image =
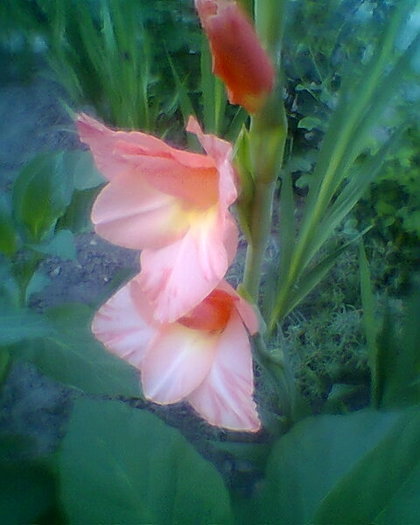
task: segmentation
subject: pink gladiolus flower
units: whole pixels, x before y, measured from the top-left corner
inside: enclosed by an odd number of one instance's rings
[[[253,399],[253,375],[251,351],[248,333],[253,334],[258,330],[258,322],[253,308],[238,295],[225,280],[188,314],[172,323],[157,323],[153,318],[153,311],[137,280],[133,279],[100,308],[93,321],[92,328],[94,334],[111,352],[124,359],[140,371],[143,390],[147,399],[160,404],[170,404],[185,400],[210,424],[235,430],[256,432],[261,426]]]
[[[202,301],[222,279],[235,255],[237,246],[237,228],[228,208],[237,198],[236,176],[231,160],[232,149],[230,144],[212,135],[203,134],[195,119],[190,119],[186,130],[196,134],[207,154],[192,153],[171,147],[155,137],[139,132],[114,131],[82,113],[76,121],[81,141],[89,146],[99,169],[109,181],[94,203],[92,217],[96,232],[108,241],[128,248],[141,249],[141,272],[137,280],[153,305],[155,319],[162,322],[171,322],[184,315]]]
[[[234,0],[194,0],[203,27],[209,41],[213,59],[213,72],[222,79],[227,88],[229,100],[233,104],[238,104],[243,106],[251,113],[258,111],[261,107],[267,95],[273,89],[275,73],[270,59],[262,47],[252,24],[245,13]]]

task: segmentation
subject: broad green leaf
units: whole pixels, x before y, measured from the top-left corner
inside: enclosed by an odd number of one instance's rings
[[[0,261],[0,305],[8,305],[8,308],[16,308],[20,304],[21,294],[18,283],[13,273],[13,266],[10,260],[4,259]],[[3,311],[7,311],[6,307]]]
[[[312,523],[313,516],[320,503],[343,477],[354,468],[357,463],[379,443],[393,426],[398,424],[399,413],[385,413],[370,411],[365,411],[346,415],[326,415],[308,418],[295,425],[289,433],[280,438],[274,446],[268,461],[264,486],[258,502],[260,516],[258,522],[272,524],[302,525]],[[329,523],[341,523],[333,520]]]
[[[322,130],[325,128],[325,124],[320,118],[309,116],[302,118],[298,123],[297,127],[300,128],[305,129],[310,131],[314,129],[318,129]]]
[[[62,229],[55,234],[51,239],[45,242],[41,242],[35,245],[30,246],[33,250],[48,255],[56,256],[66,260],[74,260],[76,257],[76,251],[74,235],[70,230]]]
[[[92,227],[90,220],[90,211],[94,200],[98,192],[96,188],[80,191],[74,191],[72,199],[64,214],[60,219],[58,223],[58,228],[67,229],[75,233],[82,233],[87,231],[91,231]]]
[[[380,380],[380,406],[388,408],[409,406],[420,402],[420,354],[419,350],[420,330],[420,325],[418,321],[418,314],[420,307],[420,292],[416,290],[407,302],[404,322],[401,331],[387,308],[377,342],[378,349],[377,362],[378,373]]]
[[[34,363],[42,372],[58,381],[82,390],[87,393],[113,395],[123,395],[137,397],[141,396],[138,372],[124,361],[112,355],[94,338],[90,331],[90,321],[93,313],[85,304],[68,304],[48,310],[46,316],[54,328],[54,334],[26,345],[20,349],[20,355]]]
[[[399,523],[408,525],[418,523],[420,508],[420,500],[418,496],[420,487],[420,410],[407,411],[407,412],[377,447],[364,457],[334,488],[323,501],[315,516],[314,522],[318,525],[328,525],[332,523],[339,523],[343,525],[365,524],[386,525],[392,525]]]
[[[37,157],[23,168],[15,182],[13,189],[13,206],[16,221],[24,226],[30,242],[38,242],[46,238],[55,225],[57,220],[64,212],[71,200],[73,189],[73,174],[68,168],[67,162],[68,158],[64,152],[60,152],[53,154],[44,154]]]
[[[29,444],[19,436],[3,435],[0,439],[0,523],[10,525],[20,525],[24,523],[36,523],[57,522],[58,516],[56,512],[56,488],[54,478],[49,468],[40,460],[24,459]]]
[[[0,522],[9,525],[20,525],[24,523],[39,523],[40,518],[46,517],[51,508],[55,505],[54,496],[54,482],[50,474],[41,466],[34,464],[19,463],[9,464],[0,462]]]
[[[77,151],[75,152],[66,152],[70,162],[72,159],[72,168],[74,184],[74,189],[81,191],[98,187],[99,185],[104,184],[105,180],[104,178],[96,168],[90,151]]]
[[[19,237],[13,222],[9,203],[5,195],[0,195],[0,253],[9,256],[14,255],[18,248]]]
[[[28,283],[25,290],[25,304],[28,304],[32,294],[38,293],[44,289],[49,283],[50,285],[51,280],[41,269],[37,269],[33,274]]]
[[[223,525],[231,522],[229,496],[221,478],[213,465],[200,456],[178,431],[166,425],[155,416],[143,410],[133,409],[122,403],[114,401],[95,401],[80,398],[76,403],[58,458],[62,505],[70,525],[85,523],[96,524],[105,523],[138,524],[143,523],[197,525],[215,523]]]
[[[7,345],[17,343],[24,340],[29,339],[44,337],[52,334],[53,328],[47,319],[39,314],[23,309],[18,309],[20,310],[0,308],[0,345]]]

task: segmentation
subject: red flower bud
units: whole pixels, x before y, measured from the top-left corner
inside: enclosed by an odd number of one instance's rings
[[[274,81],[274,69],[270,59],[261,44],[252,24],[245,13],[234,0],[194,0],[203,27],[209,40],[213,61],[213,72],[223,80],[227,88],[229,100],[232,104],[238,104],[244,107],[251,113],[258,111],[261,107],[268,93],[273,89]]]

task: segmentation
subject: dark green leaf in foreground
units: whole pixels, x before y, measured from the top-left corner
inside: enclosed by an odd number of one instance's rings
[[[25,443],[16,436],[2,436],[0,440],[0,523],[10,525],[20,525],[24,523],[60,523],[59,518],[55,511],[56,494],[55,481],[48,467],[41,460],[17,459],[15,458],[25,452]]]
[[[231,522],[230,516],[229,497],[221,478],[214,467],[200,456],[178,431],[167,426],[155,416],[145,411],[130,408],[120,402],[79,399],[76,404],[59,457],[59,469],[62,503],[70,524],[88,523],[92,525],[108,523],[135,524],[149,523],[158,524],[207,525],[213,523],[224,525]]]
[[[378,354],[377,358],[382,387],[380,400],[382,407],[390,408],[403,407],[420,404],[420,353],[419,349],[420,331],[419,317],[420,303],[420,292],[417,288],[407,301],[404,321],[400,333],[398,333],[398,325],[388,309],[385,314],[383,325],[378,338]]]
[[[90,321],[93,313],[90,308],[82,304],[70,304],[50,309],[47,313],[47,318],[54,328],[54,334],[49,337],[31,342],[21,349],[21,355],[32,362],[47,375],[58,381],[93,394],[122,395],[140,397],[139,377],[136,371],[126,363],[109,353],[93,336],[90,331]]]
[[[278,440],[268,461],[265,484],[259,503],[261,518],[260,523],[273,524],[301,525],[313,522],[314,513],[321,502],[342,478],[351,471],[362,458],[378,445],[391,428],[398,423],[399,413],[383,413],[371,411],[365,411],[346,415],[328,415],[308,418],[294,426],[290,432]],[[329,523],[342,523],[332,519]]]
[[[393,525],[398,523],[406,525],[415,525],[419,523],[420,509],[420,413],[417,409],[407,412],[376,448],[364,457],[336,486],[323,502],[316,515],[314,523],[321,525],[328,525],[332,523],[339,523],[343,525],[367,524],[384,525]]]

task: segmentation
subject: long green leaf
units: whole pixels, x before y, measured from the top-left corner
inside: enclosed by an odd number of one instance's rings
[[[18,310],[6,311],[2,309],[0,312],[0,345],[8,345],[17,343],[24,340],[50,336],[54,331],[53,327],[49,321],[40,315],[28,310]]]
[[[81,304],[70,304],[54,308],[48,311],[45,321],[54,327],[53,333],[46,334],[42,333],[45,337],[21,346],[17,351],[21,357],[34,363],[45,374],[60,382],[88,393],[107,395],[124,395],[134,397],[141,397],[140,384],[138,372],[122,360],[112,355],[98,342],[94,338],[90,331],[91,309]]]

